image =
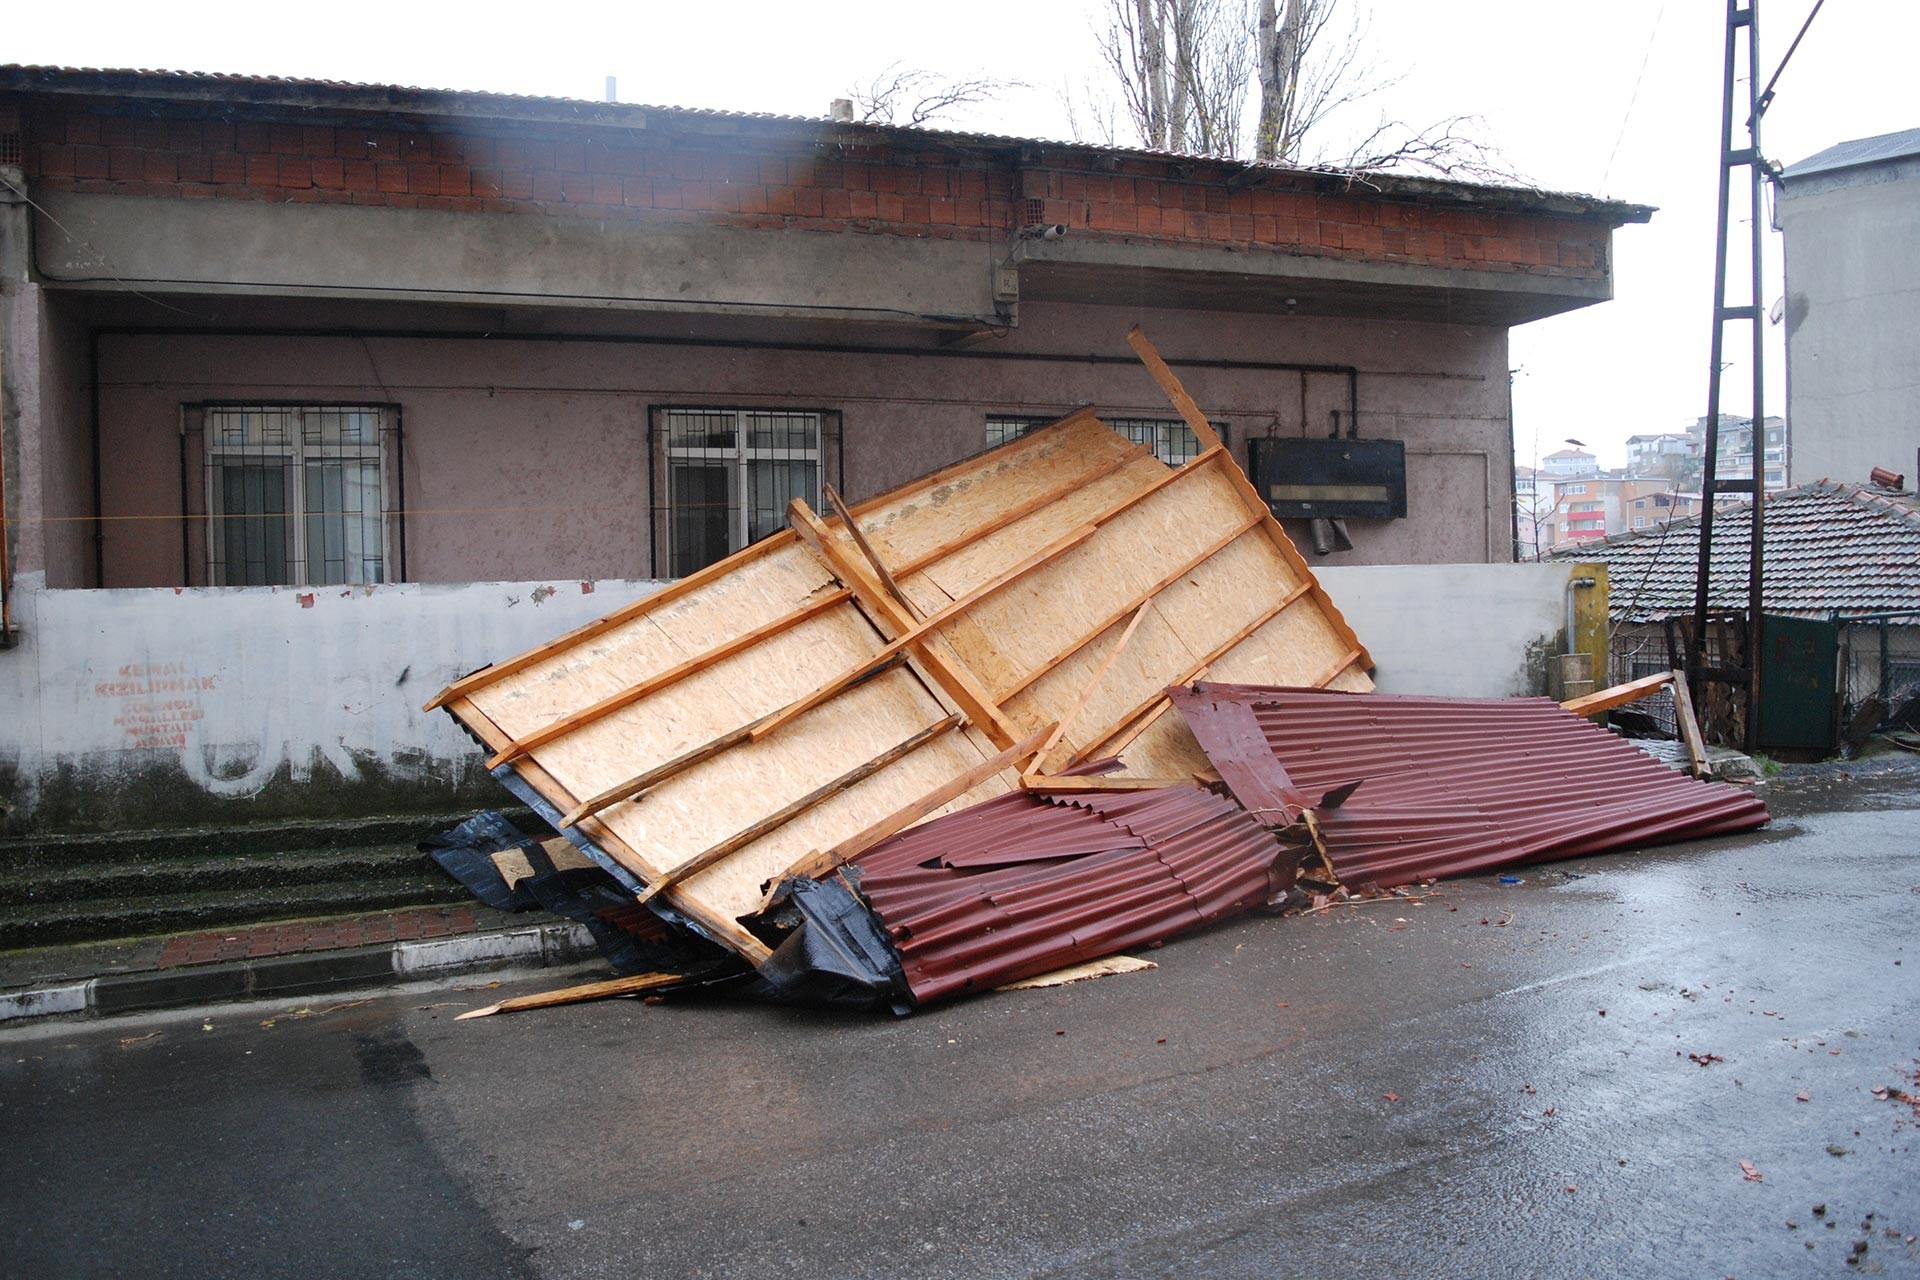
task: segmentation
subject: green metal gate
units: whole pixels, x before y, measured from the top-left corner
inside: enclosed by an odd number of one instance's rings
[[[1764,747],[1830,751],[1837,741],[1839,624],[1834,621],[1767,615],[1764,622],[1761,660],[1760,717],[1758,741]]]

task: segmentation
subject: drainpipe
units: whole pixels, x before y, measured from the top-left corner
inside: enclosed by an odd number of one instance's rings
[[[1597,587],[1597,581],[1593,576],[1571,577],[1564,593],[1565,652],[1572,653],[1576,651],[1574,647],[1576,627],[1575,600],[1575,593],[1577,589]]]

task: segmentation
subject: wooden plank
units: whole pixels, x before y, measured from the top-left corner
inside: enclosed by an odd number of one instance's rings
[[[1222,443],[1218,434],[1139,325],[1135,325],[1128,332],[1127,341],[1193,432],[1204,448],[1220,447]]]
[[[1664,672],[1596,691],[1590,694],[1561,702],[1562,708],[1580,717],[1589,717],[1652,696],[1673,682],[1674,672]]]
[[[898,604],[917,620],[923,616],[920,611],[908,597],[866,537],[859,524],[837,492],[830,484],[823,489],[825,497],[847,530],[856,547],[866,559],[881,583]]]
[[[919,627],[921,632],[907,641],[915,650],[937,685],[960,707],[967,719],[999,747],[1008,747],[1020,738],[1017,729],[972,675],[933,642],[932,619],[920,625],[842,550],[837,540],[804,502],[796,498],[789,505],[789,522],[804,543],[814,551],[841,582],[852,589],[862,605],[885,620],[885,628],[899,638]]]
[[[816,879],[924,818],[1035,752],[1054,727],[1049,725],[1028,736],[824,852],[813,851],[774,878],[775,883],[788,878]]]
[[[682,578],[596,620],[508,660],[494,664],[454,682],[423,706],[423,710],[433,710],[498,680],[546,660],[693,591],[755,559],[792,543],[793,539],[783,530],[699,571]]]
[[[1004,985],[995,990],[1006,992],[1054,987],[1106,976],[1156,969],[1157,963],[1119,954],[1075,965]]]
[[[904,578],[995,534],[1076,491],[1087,487],[1115,473],[1133,462],[1153,455],[1152,446],[1143,444],[1110,460],[1101,466],[1048,489],[989,521],[968,530],[966,534],[929,550],[903,563],[898,575]]]
[[[1055,421],[994,448],[968,457],[851,507],[853,514],[861,515],[937,487],[956,478],[981,469],[995,454],[1031,446],[1046,433],[1062,430],[1093,418],[1097,410],[1091,405],[1086,405]]]
[[[1114,662],[1126,647],[1151,607],[1150,599],[1141,603],[1115,644],[1103,660],[1091,679],[1083,688],[1069,710],[1055,726],[1053,732],[1036,753],[1032,768],[1036,772],[1043,768],[1046,757],[1080,713],[1092,693],[1111,668]]]
[[[1094,629],[1069,644],[1035,667],[1014,685],[997,696],[1004,705],[1142,605],[1148,602],[1261,524],[1259,516],[1251,516],[1232,532],[1218,539],[1109,615]]]
[[[1365,657],[1364,651],[1356,648],[1347,653],[1324,669],[1311,680],[1310,685],[1315,688],[1324,688],[1343,672]]]
[[[639,701],[660,690],[812,618],[851,599],[851,592],[841,587],[815,601],[647,679],[631,685],[518,740],[486,761],[488,769],[500,766],[599,719],[616,710]]]
[[[862,679],[877,675],[883,670],[904,661],[903,655],[895,653],[846,672],[798,700],[706,742],[672,759],[603,791],[574,807],[563,816],[561,826],[570,826],[617,803],[634,798],[653,786],[732,747],[758,740],[804,711],[816,707]]]
[[[1079,792],[1162,789],[1172,787],[1193,787],[1197,784],[1190,778],[1087,777],[1026,774],[1021,777],[1020,787],[1027,791],[1070,793]]]
[[[455,1020],[469,1020],[503,1013],[558,1006],[634,994],[670,986],[685,981],[685,975],[666,973],[649,973],[567,987],[511,998],[458,1015]]]
[[[1302,583],[1274,605],[1263,611],[1170,684],[1174,686],[1184,686],[1200,678],[1202,673],[1225,654],[1282,613],[1307,593],[1307,583]],[[1108,748],[1108,744],[1118,736],[1121,728],[1133,727],[1135,737],[1153,717],[1169,703],[1162,691],[1154,695],[1118,721],[1119,728],[1075,753],[1070,763],[1098,758],[1103,754],[1113,754],[1119,747]],[[1331,678],[1350,663],[1344,662],[1326,677]]]
[[[861,764],[711,847],[673,867],[652,883],[640,896],[640,901],[647,902],[669,887],[718,863],[737,850],[778,829],[808,810],[903,758],[921,746],[960,725],[963,720],[957,715],[950,715],[878,756]]]
[[[1689,683],[1684,672],[1677,670],[1671,673],[1674,691],[1676,724],[1691,761],[1691,771],[1696,778],[1708,778],[1710,771],[1704,740],[1691,697]]]
[[[736,920],[716,915],[695,901],[676,898],[674,905],[756,967],[772,955],[771,949],[739,925]],[[646,864],[637,852],[601,821],[590,819],[578,828],[588,838],[637,875]],[[535,761],[522,759],[513,768],[550,805],[563,812],[575,803],[574,797]],[[511,739],[468,698],[462,696],[448,708],[492,749],[504,747]]]

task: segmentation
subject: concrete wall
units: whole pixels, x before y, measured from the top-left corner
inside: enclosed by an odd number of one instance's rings
[[[37,575],[22,575],[15,605],[22,643],[0,657],[0,793],[11,807],[0,829],[87,829],[172,826],[315,815],[447,810],[500,803],[503,793],[485,773],[475,744],[442,712],[422,713],[419,705],[453,679],[494,659],[520,652],[643,595],[657,583],[570,581],[333,589],[44,590]]]
[[[105,336],[101,346],[106,586],[171,586],[205,580],[181,545],[181,405],[204,400],[391,400],[403,409],[408,571],[411,581],[642,577],[654,572],[648,514],[647,409],[660,404],[757,405],[837,410],[845,421],[843,492],[858,500],[982,449],[988,412],[1057,414],[1091,401],[1112,415],[1175,416],[1140,365],[981,359],[980,353],[1127,354],[1123,335],[1139,319],[1171,358],[1358,365],[1361,434],[1405,440],[1409,454],[1409,518],[1395,522],[1352,522],[1356,549],[1329,562],[1504,561],[1510,554],[1510,453],[1505,390],[1506,330],[1497,327],[1154,311],[1060,304],[1028,304],[1020,329],[961,358],[578,341],[317,337]],[[1194,367],[1179,372],[1208,414],[1226,424],[1239,457],[1252,436],[1325,434],[1331,410],[1347,408],[1346,378],[1339,375]],[[48,562],[55,586],[86,583],[81,544]]]
[[[1920,466],[1920,385],[1916,385],[1916,358],[1920,353],[1920,156],[1785,181],[1778,207],[1784,240],[1791,482],[1800,484],[1823,478],[1862,483],[1876,465],[1911,476]]]
[[[1512,564],[1457,564],[1328,568],[1317,575],[1376,662],[1376,689],[1389,693],[1484,697],[1535,696],[1547,693],[1547,658],[1562,651],[1567,587],[1572,566],[1562,561]]]
[[[306,592],[283,588],[48,590],[28,574],[18,600],[23,643],[0,657],[0,793],[11,807],[0,830],[77,830],[454,809],[500,803],[504,794],[481,768],[482,752],[444,713],[422,713],[419,704],[464,672],[530,647],[638,598],[657,585],[649,582],[556,580],[447,586],[397,585]],[[1323,581],[1376,658],[1380,688],[1394,692],[1495,696],[1540,693],[1544,658],[1557,644],[1567,565],[1526,564],[1369,567],[1329,570]]]

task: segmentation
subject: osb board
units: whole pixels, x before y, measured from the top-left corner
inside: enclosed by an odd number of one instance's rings
[[[731,638],[777,619],[838,586],[816,557],[797,542],[750,561],[700,587],[534,665],[471,692],[472,701],[500,727],[517,738],[709,650]]]
[[[939,483],[921,489],[909,484],[898,495],[884,494],[855,508],[855,514],[870,542],[888,564],[904,564],[959,539],[1036,497],[1092,473],[1135,448],[1130,441],[1090,417],[1081,417],[1028,435],[950,470]]]
[[[1044,765],[1050,771],[1064,767],[1070,754],[1104,738],[1124,719],[1168,685],[1180,679],[1200,659],[1156,609],[1150,609],[1126,645],[1095,686],[1091,682],[1111,654],[1126,626],[1124,621],[1064,661],[1003,706],[1023,728],[1031,730],[1063,718],[1091,686],[1080,712]]]
[[[853,603],[845,603],[761,642],[748,653],[724,660],[540,747],[530,754],[577,799],[584,799],[664,763],[802,697],[857,665],[880,648],[878,635]],[[538,684],[521,691],[514,676],[477,692],[472,699],[505,731],[519,738],[602,695],[600,689],[568,699],[564,685]],[[938,712],[927,715],[922,724],[938,719]]]
[[[733,748],[672,777],[634,801],[617,804],[602,813],[602,820],[647,862],[637,870],[647,880],[722,841],[938,722],[946,713],[911,672],[897,669],[861,684],[758,743]],[[973,740],[957,732],[943,735],[681,884],[679,893],[692,895],[729,919],[751,910],[759,902],[762,883],[813,850],[830,848],[986,758]]]

